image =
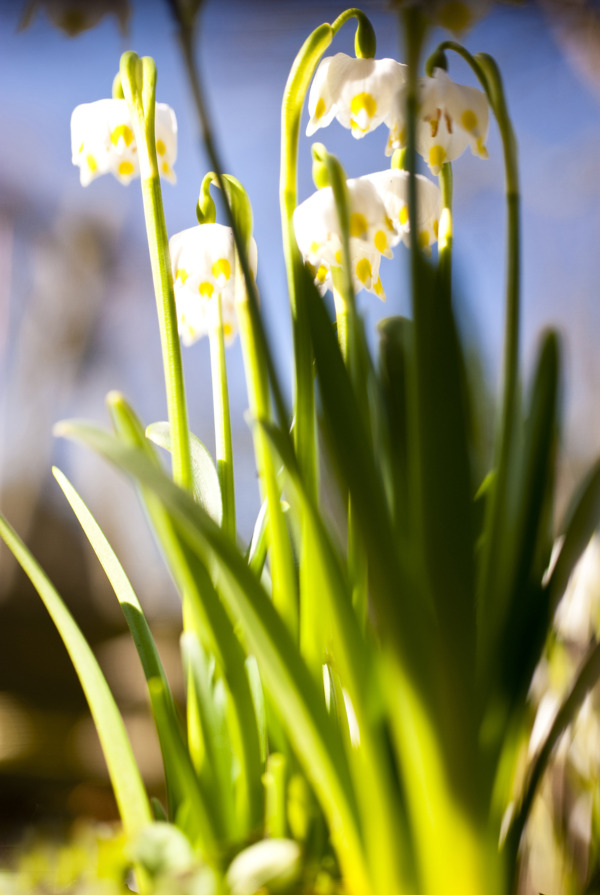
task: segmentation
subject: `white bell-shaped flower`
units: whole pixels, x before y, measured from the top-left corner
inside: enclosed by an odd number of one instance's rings
[[[318,66],[310,91],[308,105],[310,117],[306,132],[309,137],[319,128],[329,125],[334,118],[351,131],[354,137],[359,138],[372,131],[390,117],[397,92],[406,80],[406,66],[392,59],[379,59],[355,58],[339,52],[334,56],[324,58]]]
[[[122,184],[127,184],[140,173],[137,147],[126,99],[104,99],[92,103],[76,106],[71,118],[72,163],[79,167],[81,184],[86,187],[96,177],[111,172]],[[157,103],[155,113],[156,145],[159,173],[172,183],[176,180],[173,168],[177,153],[177,125],[174,112],[168,105]]]
[[[399,239],[386,213],[385,206],[374,185],[364,178],[347,180],[350,217],[350,251],[353,279],[355,290],[367,289],[383,299],[384,294],[379,275],[380,256],[392,257],[391,246],[397,243]],[[297,243],[303,258],[315,270],[315,282],[322,292],[331,287],[331,269],[342,266],[342,245],[340,225],[333,193],[329,186],[318,190],[295,209],[293,219]]]
[[[238,331],[235,306],[236,254],[232,228],[216,223],[205,223],[185,230],[171,237],[169,244],[172,266],[179,332],[184,345],[190,345],[218,326],[218,313],[217,296],[221,301],[223,326],[226,343],[230,343]],[[256,277],[257,263],[257,247],[253,238],[250,245],[249,261],[252,272]]]
[[[367,181],[373,185],[385,206],[386,213],[398,237],[405,245],[409,246],[411,229],[409,217],[409,172],[402,170],[390,169],[363,176],[362,180]],[[416,175],[417,197],[417,224],[416,228],[418,243],[422,249],[427,250],[437,240],[441,208],[441,194],[437,185],[422,175]]]
[[[488,155],[485,143],[489,128],[489,106],[485,94],[477,88],[455,83],[444,70],[439,68],[434,70],[433,76],[421,78],[419,82],[419,107],[416,136],[416,149],[426,161],[434,175],[438,175],[443,164],[459,157],[469,144],[474,154],[484,158]],[[394,150],[405,145],[406,136],[404,104],[404,91],[400,89],[387,121],[390,131],[386,154],[390,155]]]

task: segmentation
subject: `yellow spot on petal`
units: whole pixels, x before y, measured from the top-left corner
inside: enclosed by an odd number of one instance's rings
[[[466,109],[463,113],[461,117],[461,123],[464,129],[470,132],[474,130],[478,124],[478,120],[477,116],[474,111],[470,109]]]
[[[171,169],[169,165],[166,161],[163,161],[162,166],[161,165],[162,170],[165,175],[170,175],[171,173]]]
[[[176,271],[176,280],[179,280],[181,284],[185,283],[189,275],[187,271],[181,268]]]
[[[122,138],[126,146],[128,146],[133,142],[134,137],[132,129],[126,124],[118,125],[111,133],[110,138],[115,147]]]
[[[372,279],[372,269],[370,261],[366,258],[362,258],[358,260],[355,268],[357,277],[361,283],[365,284]]]
[[[86,157],[86,163],[89,169],[92,173],[96,171],[98,166],[96,161],[93,155],[89,154]]]
[[[355,94],[350,103],[350,110],[354,119],[363,111],[364,111],[369,119],[375,115],[377,108],[377,103],[373,96],[366,92]]]
[[[126,160],[119,163],[118,169],[118,173],[123,176],[130,176],[134,171],[134,166],[132,162]]]
[[[321,118],[326,112],[326,104],[323,98],[321,96],[317,103],[315,108],[314,117],[317,119]]]
[[[384,231],[379,230],[375,235],[374,240],[375,248],[382,254],[386,251],[388,244],[387,236]]]
[[[341,265],[342,261],[342,254],[341,250],[338,249],[335,253],[335,260],[338,265]]]
[[[199,283],[199,292],[203,297],[210,298],[214,292],[214,288],[213,284],[207,281]]]
[[[156,148],[157,154],[161,156],[165,154],[166,150],[166,148],[164,142],[160,139],[159,138],[156,142]]]
[[[399,212],[398,217],[399,223],[403,226],[407,224],[409,217],[408,205],[403,205]]]
[[[380,279],[379,277],[373,285],[374,290],[376,295],[384,302],[386,298],[385,293]]]
[[[233,331],[233,327],[231,323],[227,322],[223,324],[223,331],[225,336],[228,337],[232,335]]]
[[[78,153],[79,154],[81,154],[83,152],[84,148],[84,142],[82,142],[79,148]]]
[[[350,235],[353,237],[364,238],[368,229],[368,224],[364,215],[358,212],[353,212],[350,217]]]
[[[310,246],[310,251],[312,254],[316,254],[319,250],[321,247],[320,243],[313,241]]]
[[[316,278],[319,283],[323,283],[326,278],[328,273],[327,268],[322,264],[318,269],[316,273]]]
[[[429,164],[432,169],[441,167],[445,160],[446,156],[446,151],[441,145],[437,144],[432,146],[429,153]]]
[[[429,231],[425,230],[418,233],[418,240],[419,246],[423,249],[428,248],[430,241],[430,236]]]
[[[219,258],[212,266],[212,273],[215,279],[223,278],[227,282],[231,275],[231,266],[229,261],[225,258]]]
[[[483,138],[479,137],[476,142],[477,153],[480,157],[485,158],[489,157],[488,151],[483,142]]]

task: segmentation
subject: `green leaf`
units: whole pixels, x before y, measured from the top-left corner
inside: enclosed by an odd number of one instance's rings
[[[172,697],[167,679],[153,637],[139,601],[125,572],[103,532],[83,500],[63,473],[53,466],[53,473],[83,529],[103,568],[121,606],[139,656],[146,680],[158,677],[162,680],[166,691],[172,702]],[[170,811],[175,810],[170,783],[172,775],[164,742],[164,736],[161,728],[157,723],[157,731],[161,745],[165,769],[169,799]]]
[[[509,589],[503,598],[506,603],[506,617],[497,617],[497,651],[494,656],[503,677],[505,691],[511,701],[517,701],[527,687],[546,638],[551,617],[547,591],[542,586],[542,578],[550,557],[554,480],[554,466],[558,429],[558,400],[559,348],[557,335],[550,331],[544,339],[540,353],[521,450],[514,462],[515,475],[509,497],[512,510],[505,533],[506,559],[510,576],[506,582]],[[497,569],[498,577],[504,570]]]
[[[219,591],[244,635],[250,651],[256,655],[264,683],[275,703],[297,752],[298,757],[324,808],[345,872],[359,888],[370,888],[362,850],[362,839],[353,790],[340,738],[327,713],[322,695],[300,657],[296,646],[268,596],[240,553],[209,516],[184,492],[173,484],[140,450],[126,446],[113,437],[88,424],[71,422],[57,426],[57,434],[83,441],[123,471],[134,477],[161,501],[178,535],[205,564],[219,585]]]
[[[195,498],[219,525],[222,521],[222,500],[218,474],[212,458],[209,452],[202,443],[194,434],[190,432],[190,448],[192,464],[193,488]],[[170,452],[171,446],[170,424],[166,422],[156,422],[147,426],[145,434],[147,438],[160,447]]]
[[[151,809],[122,718],[106,681],[92,651],[72,616],[48,578],[7,521],[0,515],[0,535],[7,545],[33,584],[47,609],[66,647],[88,702],[101,744],[121,817],[127,834],[132,837],[143,827],[152,821]]]

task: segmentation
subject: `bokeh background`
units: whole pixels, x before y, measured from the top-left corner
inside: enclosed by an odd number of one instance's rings
[[[75,105],[109,96],[122,51],[154,56],[158,67],[158,99],[174,107],[180,128],[176,186],[164,186],[165,214],[170,235],[194,224],[199,185],[208,168],[167,1],[134,1],[125,31],[113,15],[73,39],[51,26],[42,6],[0,0],[0,507],[46,567],[92,643],[125,714],[137,754],[151,786],[160,791],[158,753],[147,716],[141,676],[116,603],[49,470],[56,462],[73,480],[115,546],[153,623],[167,669],[177,685],[179,604],[130,487],[92,456],[52,438],[54,422],[75,415],[109,424],[103,399],[110,389],[121,389],[146,423],[166,418],[158,334],[138,181],[125,188],[107,175],[83,189],[71,160],[69,120]],[[600,452],[600,299],[600,11],[597,3],[548,1],[496,6],[463,40],[471,52],[490,52],[501,66],[520,149],[523,205],[523,355],[525,372],[530,371],[541,329],[553,325],[562,333],[565,360],[562,494],[570,493],[584,466]],[[37,598],[4,549],[0,554],[0,842],[9,843],[16,830],[81,814],[110,818],[115,814],[92,724],[65,651]],[[342,12],[342,3],[288,0],[204,0],[196,50],[225,170],[242,180],[253,203],[262,305],[283,383],[290,385],[290,335],[278,207],[279,128],[281,96],[294,55],[312,29]],[[503,332],[504,244],[503,169],[498,135],[492,123],[487,162],[466,154],[454,165],[456,281],[465,335],[478,350],[483,387],[493,403],[498,387]],[[247,403],[238,343],[229,352],[240,532],[248,540],[258,509],[258,492],[245,413]],[[191,427],[210,450],[213,446],[209,346],[201,341],[184,353]],[[354,176],[386,167],[384,128],[358,142],[335,123],[317,135]],[[359,296],[370,334],[380,316],[407,312],[405,250],[399,246],[394,261],[382,261],[382,279],[389,300],[383,308],[371,294]],[[378,35],[378,55],[402,59],[397,18],[384,1],[368,0],[362,4]],[[301,136],[299,197],[311,193],[310,140]],[[352,52],[353,28],[346,25],[331,50]],[[464,64],[453,56],[449,73],[458,81],[474,83]],[[431,50],[445,34],[432,31]]]

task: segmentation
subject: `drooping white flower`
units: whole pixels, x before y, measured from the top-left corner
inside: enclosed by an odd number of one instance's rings
[[[81,184],[86,187],[96,177],[111,172],[122,184],[127,184],[139,174],[138,152],[133,127],[125,99],[104,99],[92,103],[76,106],[71,118],[72,163],[79,167]],[[155,116],[156,145],[159,173],[172,183],[176,180],[173,168],[177,153],[177,125],[174,112],[167,104],[156,103]]]
[[[363,176],[361,180],[369,182],[374,186],[384,205],[387,216],[397,235],[406,245],[410,245],[411,227],[409,217],[409,172],[402,170],[390,169]],[[416,229],[418,241],[421,248],[426,250],[437,240],[441,206],[441,194],[437,185],[422,175],[416,175],[417,199],[417,210],[418,216]]]
[[[386,213],[385,206],[374,185],[364,178],[347,180],[350,217],[350,245],[351,271],[355,291],[366,289],[384,299],[385,297],[379,276],[380,256],[392,257],[391,246],[397,243],[399,239]],[[293,217],[296,239],[303,258],[315,271],[315,282],[323,294],[331,286],[331,270],[342,265],[342,247],[341,230],[333,193],[330,186],[318,190],[296,208]]]
[[[425,160],[434,175],[439,174],[443,163],[456,160],[470,144],[472,153],[486,159],[488,155],[485,145],[489,127],[489,107],[485,93],[474,87],[455,83],[443,69],[436,68],[432,76],[419,79],[419,107],[416,134],[416,149]],[[386,154],[390,155],[397,148],[404,146],[406,134],[403,90],[400,89],[393,111],[387,121],[390,131]]]
[[[217,296],[220,296],[225,339],[229,344],[237,333],[237,321],[235,307],[236,254],[233,233],[230,227],[215,223],[205,223],[185,230],[172,236],[169,243],[174,283],[179,332],[184,345],[190,345],[216,327],[218,322]],[[257,246],[252,238],[249,253],[249,261],[252,272],[256,277],[257,261]]]
[[[319,128],[327,126],[335,118],[358,139],[375,129],[391,115],[397,92],[406,80],[406,66],[392,59],[379,59],[355,58],[339,52],[334,56],[324,58],[318,66],[310,91],[308,106],[310,117],[306,132],[309,137]]]

